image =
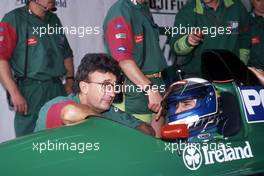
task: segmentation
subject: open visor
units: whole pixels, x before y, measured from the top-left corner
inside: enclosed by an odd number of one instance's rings
[[[216,96],[216,92],[213,86],[207,81],[203,79],[197,78],[188,79],[176,82],[170,86],[164,97],[162,104],[163,108],[167,110],[166,115],[169,123],[181,120],[188,117],[194,116],[199,118],[207,115],[212,114],[217,112],[218,106]]]

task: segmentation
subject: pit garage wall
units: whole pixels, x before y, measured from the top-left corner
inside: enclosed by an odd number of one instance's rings
[[[56,13],[57,13],[61,20],[63,25],[70,29],[74,29],[79,30],[79,34],[72,33],[67,35],[69,41],[72,48],[74,52],[75,60],[75,67],[79,65],[81,59],[84,54],[91,52],[104,52],[104,46],[102,40],[102,26],[103,20],[109,8],[116,0],[56,0],[58,9]],[[162,26],[170,26],[173,24],[175,15],[182,6],[188,0],[150,0],[150,6],[156,23]],[[8,109],[6,101],[6,96],[5,91],[1,85],[0,88],[0,142],[4,141],[9,140],[15,137],[13,124],[14,118],[14,113]],[[5,13],[15,8],[21,7],[25,4],[25,0],[1,0],[0,13],[1,20]],[[90,29],[90,34],[82,34],[82,27],[86,27]],[[161,36],[161,47],[163,47],[165,42],[166,38]],[[245,4],[249,9],[249,0],[245,0]],[[167,52],[170,49],[166,47]],[[165,56],[168,54],[165,52]]]

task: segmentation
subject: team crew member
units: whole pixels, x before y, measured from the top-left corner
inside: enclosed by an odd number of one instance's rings
[[[152,119],[152,113],[158,112],[160,108],[160,103],[162,98],[160,92],[164,90],[164,83],[161,77],[161,72],[167,65],[164,57],[159,45],[159,34],[158,27],[154,22],[145,0],[118,0],[110,9],[108,12],[104,22],[104,36],[107,49],[113,58],[118,61],[120,66],[126,77],[125,82],[125,111],[134,115],[138,118],[150,123]],[[142,88],[142,91],[139,91],[135,88]]]
[[[154,130],[149,125],[118,109],[111,106],[115,96],[114,87],[115,83],[120,72],[117,62],[110,58],[104,54],[87,54],[82,60],[76,75],[76,80],[74,88],[74,94],[67,97],[58,97],[48,102],[41,108],[35,131],[43,130],[49,128],[57,128],[62,126],[81,122],[86,119],[88,115],[98,116],[118,122],[129,127],[137,129],[143,132],[154,136],[155,134]]]
[[[185,77],[202,77],[201,70],[201,55],[204,50],[209,49],[225,49],[234,52],[245,63],[247,62],[249,54],[249,37],[248,33],[249,21],[249,17],[247,12],[240,0],[193,0],[186,4],[179,12],[176,16],[174,26],[180,31],[183,27],[187,33],[183,33],[179,32],[171,38],[170,43],[172,49],[179,55],[185,56],[183,60],[181,61],[182,69],[185,73]]]
[[[61,23],[58,17],[49,10],[55,9],[55,0],[31,0],[26,6],[14,10],[8,13],[4,16],[0,25],[0,78],[3,84],[9,93],[16,112],[14,125],[15,127],[16,136],[21,136],[27,134],[32,133],[35,127],[36,121],[38,117],[38,112],[45,102],[57,96],[66,94],[65,89],[68,93],[72,92],[74,70],[73,69],[73,54],[65,35],[61,34],[48,34],[41,37],[37,34],[40,27],[48,28],[48,26],[55,27],[60,27]],[[64,87],[61,81],[62,76],[66,76],[66,83]]]
[[[251,14],[250,29],[251,41],[250,58],[248,64],[248,66],[257,68],[258,69],[264,70],[264,1],[262,0],[251,0],[253,8],[253,12]]]

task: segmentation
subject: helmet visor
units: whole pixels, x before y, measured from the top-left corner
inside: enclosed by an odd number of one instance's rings
[[[195,106],[196,108],[197,99],[187,99],[185,100],[181,100],[183,101],[176,102],[175,107],[175,114],[177,114],[193,109]]]

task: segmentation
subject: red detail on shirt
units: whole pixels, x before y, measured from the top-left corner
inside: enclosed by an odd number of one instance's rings
[[[136,35],[135,38],[135,43],[138,43],[136,44],[141,43],[142,43],[144,39],[144,34],[139,34],[141,35]]]
[[[107,24],[106,33],[105,38],[106,36],[106,41],[108,44],[112,57],[119,62],[121,61],[126,60],[133,58],[133,51],[132,53],[133,47],[133,39],[132,28],[130,24],[122,17],[121,16],[113,19]],[[116,37],[117,34],[125,34],[125,36],[123,39],[122,37],[120,38]]]
[[[15,28],[10,25],[9,23],[5,22],[0,22],[0,38],[1,36],[0,45],[0,59],[8,60],[10,59],[17,42],[17,34]]]
[[[36,36],[31,36],[33,37],[28,38],[27,43],[29,46],[32,45],[34,45],[38,43],[38,40]]]
[[[76,103],[74,101],[68,100],[70,101],[66,101],[60,102],[51,106],[48,110],[46,117],[46,128],[58,128],[63,126],[63,122],[61,118],[60,119],[62,109],[67,105]]]
[[[261,41],[260,37],[259,36],[255,36],[251,38],[251,41],[252,45],[255,45],[260,43]]]

